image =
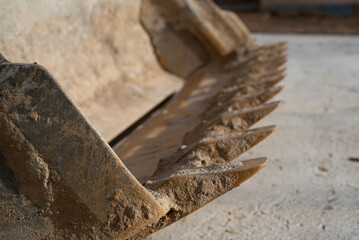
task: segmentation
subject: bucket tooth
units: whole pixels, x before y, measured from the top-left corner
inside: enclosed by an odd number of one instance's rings
[[[245,108],[254,107],[262,104],[266,102],[282,91],[284,87],[282,86],[276,86],[274,87],[270,87],[263,90],[259,90],[254,92],[250,92],[245,94],[237,94],[223,104],[225,110],[222,111],[232,111],[241,109]]]
[[[230,100],[234,109],[241,109],[247,107],[253,107],[257,106],[266,102],[275,96],[283,90],[285,88],[282,86],[275,86],[273,87],[267,88],[263,90],[249,93],[247,94],[236,96],[234,97]]]
[[[257,66],[265,65],[266,64],[270,64],[274,62],[280,62],[284,60],[287,61],[287,55],[282,53],[278,54],[260,54],[257,59]]]
[[[286,68],[281,68],[281,69],[273,71],[268,71],[263,73],[249,74],[248,76],[245,80],[241,79],[237,79],[235,84],[232,85],[224,88],[219,92],[223,95],[237,90],[248,86],[259,85],[260,85],[267,82],[268,83],[266,87],[274,85],[282,80],[286,77]],[[258,87],[254,87],[256,88],[260,88],[260,86]]]
[[[249,91],[246,89],[265,89],[271,87],[275,85],[284,79],[287,76],[284,74],[282,75],[276,76],[263,78],[259,80],[249,81],[242,84],[238,86],[238,90],[245,89],[247,90],[247,92],[241,91],[241,93],[246,93]]]
[[[287,56],[282,56],[278,57],[275,57],[271,59],[263,61],[258,61],[256,65],[252,68],[250,74],[253,73],[260,73],[268,71],[268,70],[277,69],[283,65],[287,62]]]
[[[259,57],[267,57],[267,58],[271,57],[280,56],[287,52],[288,48],[287,49],[287,44],[273,44],[275,45],[261,46],[258,49],[258,53]]]
[[[244,121],[246,122],[246,126],[251,126],[267,115],[273,111],[279,106],[280,102],[281,101],[276,101],[274,102],[273,102],[257,106],[256,107],[244,108],[237,110],[227,112],[222,114],[220,117],[222,121],[226,121],[239,117]]]
[[[244,132],[235,131],[231,133],[221,134],[217,132],[212,132],[208,134],[209,136],[203,138],[181,149],[174,154],[160,160],[159,164],[154,176],[159,176],[166,172],[172,172],[182,168],[208,166],[220,163],[225,163],[231,161],[257,144],[268,136],[277,128],[273,125],[271,126],[263,127],[244,131]]]
[[[283,41],[279,42],[271,44],[266,44],[259,47],[260,50],[269,51],[274,51],[278,49],[286,48],[287,46],[287,41]]]
[[[144,186],[148,189],[159,193],[161,188],[166,188],[169,182],[173,182],[173,180],[184,179],[189,179],[195,181],[199,179],[192,179],[198,176],[203,176],[207,177],[214,176],[224,176],[228,174],[234,172],[242,175],[237,177],[235,181],[237,186],[252,176],[265,166],[267,162],[267,158],[262,157],[260,158],[251,159],[228,163],[217,164],[209,166],[199,167],[189,167],[178,170],[169,174],[160,175],[144,183]],[[174,190],[170,188],[169,191]],[[218,196],[222,195],[223,193],[219,195],[215,194]],[[207,189],[203,189],[204,191]]]
[[[280,101],[270,103],[261,105],[232,111],[224,110],[223,113],[211,120],[205,121],[199,125],[192,131],[185,135],[183,142],[184,145],[189,145],[197,139],[205,136],[213,132],[220,131],[229,133],[235,131],[243,131],[247,129],[264,117],[277,108],[280,103]]]
[[[287,75],[283,74],[282,75],[272,76],[256,80],[250,80],[240,84],[234,86],[228,87],[222,90],[221,93],[223,96],[227,95],[227,99],[233,97],[234,94],[237,94],[239,96],[242,94],[246,94],[260,90],[266,89],[271,87],[275,85],[284,79]]]
[[[283,48],[275,49],[274,49],[270,51],[262,51],[260,52],[260,56],[267,58],[270,58],[276,56],[282,56],[286,55],[286,54],[288,50],[288,48],[286,47],[281,47]]]
[[[222,164],[205,167],[193,168],[189,168],[178,171],[164,178],[146,182],[145,187],[153,191],[159,202],[161,202],[168,208],[167,213],[159,222],[148,227],[148,229],[153,229],[162,228],[184,217],[222,195],[243,183],[263,168],[267,162],[266,157],[251,159],[233,163]]]
[[[217,103],[205,110],[203,117],[203,120],[207,121],[210,119],[214,118],[222,112],[224,111],[237,110],[243,108],[250,107],[254,107],[264,103],[273,97],[280,92],[283,88],[282,86],[272,87],[272,86],[281,81],[284,77],[284,75],[280,76],[274,77],[268,77],[263,79],[251,81],[241,84],[227,88],[219,93],[215,98],[214,102]]]
[[[260,52],[263,53],[267,54],[268,53],[279,53],[286,52],[288,50],[287,43],[282,43],[284,44],[272,44],[260,46],[259,49]]]
[[[249,74],[259,74],[275,70],[273,69],[278,69],[287,62],[287,57],[284,51],[283,52],[279,52],[275,53],[276,52],[270,53],[265,53],[259,54],[258,58],[256,62],[250,71]]]
[[[241,154],[245,152],[250,149],[268,136],[277,128],[273,125],[271,126],[264,127],[243,131],[245,132],[234,132],[226,134],[218,134],[216,130],[210,136],[205,138],[201,140],[196,149],[193,150],[187,157],[191,158],[194,156],[203,156],[200,165],[205,166],[212,165],[218,163],[230,162]],[[210,159],[204,154],[203,149],[207,150],[210,155]]]
[[[269,77],[273,77],[278,76],[285,75],[286,69],[285,67],[278,69],[270,70],[267,72],[259,74],[250,74],[248,75],[248,79],[253,80],[258,80]]]
[[[264,47],[265,48],[259,47],[257,48],[253,50],[253,51],[246,55],[246,57],[242,59],[237,61],[235,68],[240,68],[244,66],[242,65],[262,65],[267,64],[271,62],[277,61],[280,59],[286,58],[286,54],[285,54],[288,49],[287,50],[286,44],[282,45],[283,44],[279,44],[272,48]]]
[[[258,106],[266,102],[272,98],[285,88],[282,86],[271,87],[266,89],[248,93],[246,94],[241,94],[235,95],[231,98],[227,99],[222,98],[223,103],[222,101],[215,107],[209,108],[205,113],[203,119],[206,121],[213,118],[221,113],[221,112],[231,110],[229,109],[236,110],[252,107]]]

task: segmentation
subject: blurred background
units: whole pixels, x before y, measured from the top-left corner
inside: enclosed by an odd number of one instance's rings
[[[317,33],[334,34],[355,34],[359,33],[359,0],[252,0],[214,0],[222,8],[237,12],[239,16],[252,31],[259,32]]]

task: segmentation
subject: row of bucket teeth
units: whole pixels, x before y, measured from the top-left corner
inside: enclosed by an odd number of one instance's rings
[[[275,63],[272,61],[276,59],[280,59],[277,57],[283,56],[283,52],[284,53],[287,51],[286,42],[281,42],[278,44],[271,44],[257,47],[248,52],[247,51],[244,53],[239,50],[237,52],[241,58],[233,62],[226,65],[225,68],[226,69],[241,67],[244,65],[252,65],[254,62],[259,63],[265,63],[270,62]]]
[[[262,169],[268,161],[265,157],[240,161],[231,162],[242,154],[250,149],[272,133],[276,129],[274,125],[250,129],[252,126],[279,106],[280,101],[267,102],[283,90],[283,86],[276,86],[285,76],[286,69],[282,67],[286,60],[286,42],[262,46],[249,54],[248,59],[235,67],[238,69],[237,74],[226,80],[228,84],[222,84],[222,89],[216,89],[217,93],[209,99],[202,109],[197,106],[193,106],[171,110],[163,117],[164,121],[156,118],[157,124],[173,121],[171,117],[180,114],[196,114],[200,119],[199,123],[190,131],[183,134],[182,144],[176,151],[161,158],[157,168],[152,177],[147,178],[143,184],[161,205],[167,214],[143,231],[156,231],[174,222],[196,210],[211,201],[238,186]],[[186,106],[185,102],[191,101],[191,95],[188,88],[177,98],[178,102],[172,106]],[[203,94],[207,91],[213,91],[213,86],[204,83],[202,88],[197,86],[196,92]],[[160,135],[159,142],[167,136]]]
[[[246,151],[262,140],[275,130],[275,126],[272,126],[250,130],[247,129],[277,108],[281,101],[266,103],[266,102],[280,92],[284,88],[275,85],[285,78],[284,69],[277,69],[283,64],[279,64],[270,70],[259,75],[251,76],[246,81],[238,81],[237,85],[228,87],[219,93],[216,97],[217,104],[215,104],[205,111],[202,122],[193,130],[185,135],[183,141],[183,145],[179,151],[167,157],[160,160],[159,167],[156,172],[155,176],[164,171],[168,171],[169,167],[176,169],[186,166],[206,166],[231,161],[240,154]],[[271,52],[279,53],[280,56],[275,56],[272,60],[264,63],[269,65],[276,64],[278,60],[285,62],[285,57],[282,56],[286,49],[285,43],[280,43],[276,45],[270,45],[261,47],[259,51],[259,58],[263,55],[271,55]],[[264,62],[259,62],[252,68],[259,68],[263,66]]]
[[[145,182],[144,186],[151,191],[160,201],[164,202],[168,212],[167,217],[163,218],[159,224],[166,225],[183,217],[199,208],[205,204],[237,186],[258,172],[267,162],[266,157],[234,162],[230,162],[254,146],[272,133],[275,129],[275,125],[251,129],[250,127],[278,107],[281,101],[267,102],[282,90],[283,86],[274,86],[285,78],[285,69],[281,68],[287,58],[283,55],[286,49],[284,42],[277,45],[264,46],[258,50],[258,61],[251,68],[249,77],[244,80],[240,78],[235,79],[232,84],[220,91],[214,99],[216,103],[204,111],[202,122],[184,136],[182,147],[176,152],[160,160],[159,165],[152,178]]]

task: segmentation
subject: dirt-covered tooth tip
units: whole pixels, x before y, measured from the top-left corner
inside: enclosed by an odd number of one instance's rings
[[[245,121],[247,126],[252,125],[257,122],[265,116],[267,115],[276,109],[280,103],[280,101],[277,101],[265,104],[264,104],[257,106],[247,108],[243,108],[238,110],[232,111],[228,111],[222,114],[221,117],[223,120],[232,119],[238,117]]]
[[[163,181],[152,189],[157,193],[168,201],[174,203],[183,215],[185,215],[195,210],[227,192],[243,183],[258,172],[266,165],[267,160],[264,156],[263,158],[249,159],[241,162],[222,164],[197,168],[189,168]],[[187,186],[187,188],[179,187],[180,186]]]

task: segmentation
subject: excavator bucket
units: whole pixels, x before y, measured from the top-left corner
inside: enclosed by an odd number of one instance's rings
[[[267,161],[265,157],[240,161],[232,161],[274,132],[275,126],[251,128],[257,122],[278,107],[279,101],[268,101],[284,88],[276,85],[285,77],[286,48],[285,43],[259,46],[241,21],[232,13],[221,10],[211,0],[143,0],[139,8],[139,20],[150,39],[153,49],[148,60],[138,58],[138,64],[148,79],[142,84],[138,77],[125,81],[117,81],[74,79],[71,70],[65,81],[57,80],[43,67],[36,63],[29,64],[13,63],[0,54],[0,157],[5,159],[6,165],[15,177],[19,192],[32,202],[31,208],[40,210],[28,214],[27,222],[11,222],[6,218],[1,220],[9,229],[3,231],[9,238],[30,236],[22,230],[13,231],[15,223],[22,229],[40,216],[48,221],[50,227],[31,225],[35,238],[64,239],[141,239],[184,217],[211,201],[243,183],[264,167]],[[115,14],[125,3],[102,3],[101,8],[115,10],[107,14]],[[0,209],[3,214],[12,205],[20,214],[23,208],[10,199],[6,207]],[[104,41],[113,49],[118,49],[113,37]],[[107,18],[98,12],[98,19]],[[118,61],[127,58],[116,55]],[[112,71],[102,64],[104,71]],[[121,30],[114,28],[108,34]],[[105,32],[107,25],[98,30]]]

